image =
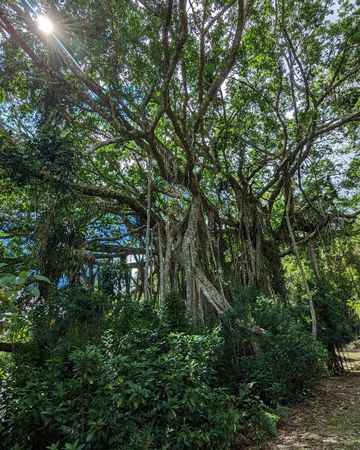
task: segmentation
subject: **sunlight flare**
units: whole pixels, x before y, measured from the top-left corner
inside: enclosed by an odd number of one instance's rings
[[[54,26],[53,22],[46,16],[42,15],[37,17],[37,25],[40,31],[41,31],[46,34],[50,34],[54,30]]]

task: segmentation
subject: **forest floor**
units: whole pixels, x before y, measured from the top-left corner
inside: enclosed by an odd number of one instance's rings
[[[360,450],[360,342],[349,345],[345,351],[345,373],[339,376],[327,378],[320,383],[312,397],[290,409],[284,424],[280,429],[278,435],[261,448],[266,450],[309,449],[320,450],[324,449],[335,450]]]

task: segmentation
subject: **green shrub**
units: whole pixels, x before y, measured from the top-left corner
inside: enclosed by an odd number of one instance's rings
[[[277,411],[270,410],[268,406],[260,399],[254,388],[256,383],[245,383],[240,386],[237,397],[237,408],[241,415],[241,433],[238,434],[237,438],[239,446],[249,441],[249,437],[254,442],[261,444],[269,435],[275,435],[277,432],[277,424],[284,411]]]
[[[186,307],[185,302],[181,295],[176,292],[170,292],[167,296],[165,300],[163,309],[162,313],[162,319],[165,323],[171,330],[182,331],[189,331],[190,329],[189,325],[190,319],[186,313]]]
[[[355,339],[359,334],[360,330],[360,322],[354,311],[350,305],[350,298],[345,286],[343,291],[337,290],[329,284],[321,289],[320,288],[315,291],[314,299],[318,320],[318,338],[327,346],[331,345],[340,346],[348,343]]]
[[[336,284],[331,280],[326,279],[322,280],[321,285],[313,286],[313,297],[317,318],[317,339],[328,349],[327,362],[329,371],[334,374],[341,372],[345,369],[338,351],[343,346],[355,340],[360,334],[360,321],[353,307],[351,300],[353,286],[350,285],[349,280],[339,280]],[[309,330],[311,327],[311,323],[309,318],[307,302],[303,302],[296,306],[296,314]]]
[[[289,310],[277,304],[274,300],[258,295],[247,317],[248,324],[256,325],[265,331],[256,334],[249,329],[239,329],[236,333],[236,310],[230,322],[232,332],[225,333],[226,344],[225,345],[223,365],[228,361],[233,361],[227,368],[227,382],[235,386],[241,383],[253,383],[254,390],[265,403],[270,405],[285,404],[301,398],[313,387],[324,372],[326,353],[320,344],[313,339],[311,335],[296,318],[294,318]]]
[[[145,332],[144,347],[139,339],[139,330],[133,330],[107,352],[102,347],[93,345],[72,351],[67,359],[52,356],[42,367],[20,367],[16,373],[2,382],[0,401],[1,432],[0,439],[6,449],[44,449],[48,446],[61,449],[77,442],[77,448],[90,449],[147,449],[186,448],[229,449],[240,419],[231,398],[225,389],[212,386],[215,381],[214,366],[221,342],[217,332],[206,335],[166,334],[158,330]]]
[[[50,291],[48,298],[42,299],[30,313],[32,338],[31,349],[27,349],[29,356],[36,359],[36,364],[42,364],[46,359],[56,355],[65,357],[71,351],[80,347],[84,347],[89,344],[99,342],[103,329],[103,323],[112,306],[111,299],[99,293],[95,293],[83,288],[68,287]]]
[[[248,292],[245,299],[248,303],[235,308],[224,321],[222,330],[195,332],[195,327],[188,323],[179,297],[174,294],[169,297],[161,315],[149,305],[92,293],[82,289],[63,289],[44,302],[40,302],[31,315],[32,341],[16,353],[11,369],[2,373],[0,383],[0,441],[6,449],[96,450],[101,449],[226,449],[244,444],[246,434],[259,443],[270,433],[274,434],[279,416],[277,406],[299,398],[312,386],[322,369],[323,351],[302,326],[289,312],[269,299],[258,297],[253,303]],[[265,333],[255,333],[250,329],[255,325],[264,329]]]

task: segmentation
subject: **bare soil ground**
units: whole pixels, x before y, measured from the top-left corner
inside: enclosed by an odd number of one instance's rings
[[[339,376],[324,379],[317,388],[312,398],[290,409],[284,424],[280,429],[276,438],[259,448],[270,450],[311,449],[320,450],[324,449],[335,450],[360,450],[360,341],[347,347],[345,351],[345,364],[346,372]]]

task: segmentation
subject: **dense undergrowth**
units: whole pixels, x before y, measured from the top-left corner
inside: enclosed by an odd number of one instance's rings
[[[305,396],[324,371],[326,354],[321,345],[313,339],[307,329],[288,311],[271,299],[259,295],[249,308],[245,296],[239,296],[233,312],[223,319],[221,327],[199,327],[191,323],[186,316],[181,299],[175,294],[170,296],[161,314],[147,304],[90,293],[82,289],[59,289],[45,302],[39,303],[29,316],[30,341],[18,349],[1,378],[0,409],[1,426],[0,441],[3,449],[183,449],[220,449],[239,448],[250,439],[261,442],[267,434],[276,432],[276,424],[287,404]],[[238,319],[246,317],[246,324]]]

